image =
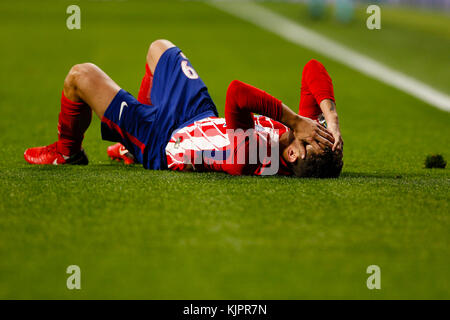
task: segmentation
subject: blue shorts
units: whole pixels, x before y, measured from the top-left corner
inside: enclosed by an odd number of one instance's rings
[[[167,162],[165,148],[173,132],[198,120],[212,116],[218,116],[217,110],[210,96],[204,83],[192,67],[189,61],[181,52],[180,48],[174,47],[165,51],[158,62],[154,74],[151,92],[151,99],[152,105],[145,105],[140,103],[130,94],[121,88],[108,107],[102,119],[101,129],[102,139],[122,143],[146,169],[167,169]]]

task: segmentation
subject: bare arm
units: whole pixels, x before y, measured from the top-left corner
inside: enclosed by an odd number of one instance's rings
[[[339,121],[335,103],[330,99],[325,99],[321,101],[320,106],[328,126],[328,129],[332,134],[334,138],[334,144],[332,149],[333,151],[337,150],[342,151],[343,147],[343,142],[341,134],[339,125]]]

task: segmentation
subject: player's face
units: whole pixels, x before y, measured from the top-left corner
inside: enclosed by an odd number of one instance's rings
[[[309,157],[316,154],[316,152],[313,147],[309,144],[306,144],[306,157]],[[298,140],[296,140],[294,145],[296,153],[297,154],[299,159],[300,159],[300,156],[301,146],[303,142],[301,142]]]
[[[307,144],[306,147],[306,155],[307,157],[313,155],[317,154],[316,153],[313,147],[309,144]]]
[[[302,172],[306,159],[301,159],[301,155],[300,151],[301,151],[302,142],[296,139],[294,139],[290,145],[285,149],[282,155],[285,160],[293,165],[292,169],[297,176],[302,176]],[[315,152],[312,146],[308,144],[305,148],[306,148],[306,158],[314,156]]]
[[[297,161],[297,159],[301,159],[301,149],[303,142],[299,141],[301,140],[294,139],[288,147],[283,151],[282,155],[284,159],[288,162],[293,163]],[[307,144],[306,147],[306,155],[307,157],[313,155],[315,155],[315,151],[311,145]]]

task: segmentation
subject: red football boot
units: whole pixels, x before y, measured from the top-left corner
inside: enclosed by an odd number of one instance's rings
[[[56,146],[56,142],[52,144],[47,146],[30,148],[24,151],[24,157],[27,162],[31,164],[47,164],[60,165],[64,164],[81,165],[88,165],[88,159],[86,154],[83,149],[79,152],[69,157],[63,155],[57,151]]]
[[[109,157],[113,160],[119,161],[124,161],[124,163],[128,165],[136,163],[135,157],[120,143],[117,143],[107,148],[107,153]]]

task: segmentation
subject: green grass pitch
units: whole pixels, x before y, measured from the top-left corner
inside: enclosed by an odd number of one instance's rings
[[[450,298],[450,213],[449,198],[450,177],[448,169],[424,169],[425,156],[436,152],[450,158],[450,114],[433,108],[408,95],[224,13],[202,2],[173,1],[79,1],[82,16],[81,29],[70,31],[65,27],[67,1],[1,1],[0,6],[0,30],[3,42],[0,57],[0,299],[57,298],[72,299],[95,298],[204,299],[393,298]],[[278,97],[295,110],[298,105],[301,69],[310,58],[317,58],[323,62],[333,78],[345,147],[343,177],[333,180],[300,179],[281,177],[232,177],[219,173],[202,174],[146,171],[140,166],[126,167],[108,160],[106,154],[108,143],[100,140],[99,120],[94,119],[83,143],[92,163],[85,167],[29,166],[21,156],[27,147],[55,142],[60,95],[64,76],[73,64],[90,61],[99,65],[123,88],[136,95],[144,71],[145,55],[150,41],[167,37],[184,50],[203,79],[222,114],[227,86],[231,80],[238,79],[255,85]],[[382,31],[367,31],[362,13],[351,26],[336,26],[333,22],[311,23],[310,27],[368,54],[432,84],[448,93],[450,38],[448,16],[436,13],[423,14],[424,20],[413,18],[421,13],[387,9]],[[73,263],[81,267],[81,290],[67,290],[65,269]],[[381,290],[368,290],[366,268],[373,263],[381,267]],[[299,20],[303,19],[301,5],[271,4],[270,8]]]

